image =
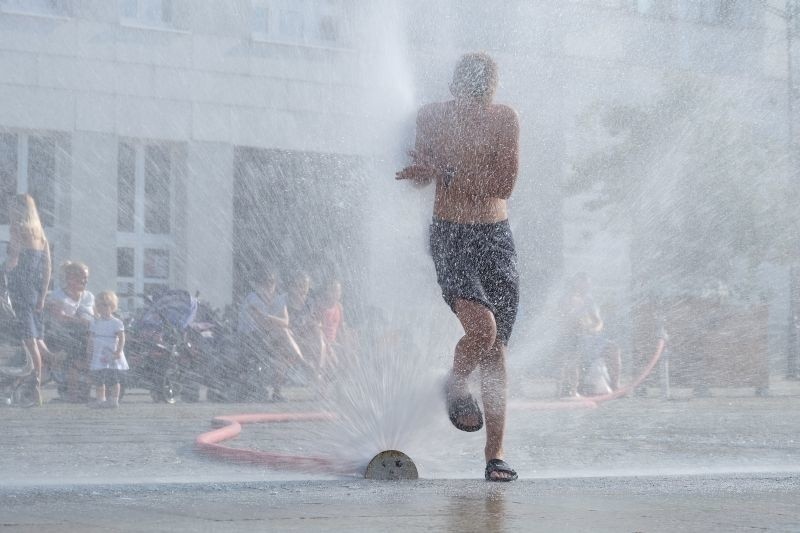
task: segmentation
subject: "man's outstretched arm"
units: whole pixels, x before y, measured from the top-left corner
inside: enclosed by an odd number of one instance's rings
[[[396,179],[401,180],[406,179],[410,180],[419,186],[424,186],[428,184],[436,178],[439,172],[435,162],[433,142],[433,137],[431,133],[431,123],[430,110],[426,108],[422,108],[417,115],[415,147],[409,154],[413,163],[396,173]]]

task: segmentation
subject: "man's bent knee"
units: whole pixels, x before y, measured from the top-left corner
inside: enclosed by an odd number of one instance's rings
[[[459,300],[456,304],[456,313],[464,329],[467,338],[475,347],[484,352],[493,348],[497,339],[497,328],[494,316],[490,310],[478,303],[465,300]]]
[[[496,327],[493,316],[490,312],[487,312],[487,316],[482,318],[473,330],[466,332],[468,338],[479,350],[484,357],[494,348],[497,337]]]

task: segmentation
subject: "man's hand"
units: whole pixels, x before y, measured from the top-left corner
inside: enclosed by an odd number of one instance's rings
[[[426,184],[433,180],[438,176],[439,172],[436,166],[429,156],[414,150],[408,152],[412,162],[413,163],[396,173],[396,179],[401,180],[406,179],[411,180],[417,184]]]
[[[398,180],[402,180],[407,179],[419,184],[424,184],[429,182],[435,178],[437,172],[435,168],[428,166],[416,164],[412,164],[397,172],[395,178]]]

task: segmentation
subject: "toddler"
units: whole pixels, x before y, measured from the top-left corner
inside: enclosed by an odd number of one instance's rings
[[[118,408],[120,391],[121,373],[129,369],[123,350],[125,342],[124,325],[120,319],[113,315],[118,306],[118,296],[112,291],[103,291],[95,297],[95,317],[90,327],[89,352],[91,356],[90,370],[96,389],[96,394],[94,402],[90,403],[90,407],[109,408]]]

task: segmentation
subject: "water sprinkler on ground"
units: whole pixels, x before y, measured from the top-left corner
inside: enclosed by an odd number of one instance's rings
[[[400,451],[394,450],[384,450],[376,455],[369,463],[366,469],[365,476],[366,479],[380,480],[414,480],[418,479],[418,472],[416,466],[409,456]]]

